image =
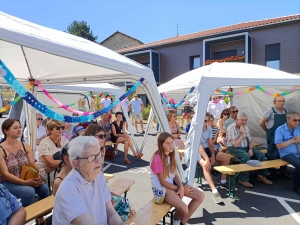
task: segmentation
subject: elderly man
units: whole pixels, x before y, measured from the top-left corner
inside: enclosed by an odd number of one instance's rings
[[[42,126],[43,119],[43,115],[40,113],[36,113],[36,122],[37,126],[36,133],[36,147],[32,149],[34,149],[34,156],[37,161],[38,157],[38,146],[42,140],[46,137],[47,137],[47,133],[45,128],[46,127]],[[24,136],[24,141],[27,143],[29,143],[28,136],[28,128],[27,126],[24,130],[23,134]]]
[[[232,105],[229,109],[229,112],[230,116],[224,123],[224,124],[225,129],[226,131],[229,126],[230,125],[234,123],[237,117],[238,111],[237,107],[233,106]]]
[[[219,203],[223,202],[223,201],[214,184],[211,174],[210,169],[210,165],[214,165],[216,161],[218,161],[223,165],[229,165],[230,161],[230,159],[228,155],[224,153],[216,151],[214,148],[214,144],[212,138],[212,128],[207,124],[209,117],[210,113],[206,113],[206,117],[205,117],[202,135],[200,140],[200,144],[203,148],[204,151],[201,151],[201,148],[199,148],[199,152],[198,159],[199,163],[203,169],[203,173],[205,178],[212,190],[215,203]],[[222,174],[221,181],[221,186],[223,186],[227,188],[226,178],[226,174]]]
[[[280,96],[281,97],[275,97],[273,101],[274,106],[270,108],[263,114],[263,118],[261,120],[259,124],[266,133],[266,138],[268,146],[268,152],[267,156],[268,160],[272,160],[281,158],[279,156],[278,150],[275,143],[274,142],[275,130],[280,126],[284,124],[285,124],[287,111],[284,107],[285,103],[285,101],[284,97]],[[281,167],[280,172],[278,175],[288,178],[289,176],[285,174],[286,167]],[[270,172],[272,177],[276,175],[276,170],[274,169],[269,169],[269,173]]]
[[[264,154],[253,146],[252,139],[250,135],[249,128],[246,126],[247,122],[247,115],[244,113],[238,113],[235,122],[228,126],[227,133],[226,132],[227,138],[227,146],[230,154],[233,155],[239,159],[240,163],[245,163],[251,159],[255,159],[261,161],[265,161],[266,159]],[[238,183],[246,187],[251,188],[254,186],[249,182],[249,171],[241,173]],[[271,184],[273,183],[266,178],[268,174],[267,169],[259,170],[258,180],[266,184]]]
[[[294,190],[300,195],[300,129],[299,124],[300,118],[299,113],[293,112],[288,112],[287,115],[287,121],[285,124],[278,127],[275,132],[275,143],[279,151],[280,158],[281,158],[294,166],[295,170],[293,175],[294,183]]]
[[[111,196],[104,176],[101,170],[101,153],[98,139],[91,136],[81,136],[72,140],[69,144],[69,151],[68,149],[69,158],[73,168],[72,170],[63,181],[56,193],[53,214],[53,224],[76,224],[100,225],[115,224],[113,225],[125,224],[121,219],[117,212],[115,211],[111,202]]]
[[[208,104],[207,111],[208,112],[214,116],[214,124],[216,124],[219,119],[222,112],[226,107],[227,109],[227,105],[225,101],[220,99],[219,100],[217,96],[213,96],[212,95],[211,100]]]

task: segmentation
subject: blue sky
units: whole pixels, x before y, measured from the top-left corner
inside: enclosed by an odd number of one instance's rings
[[[181,35],[243,22],[265,19],[300,13],[300,0],[80,0],[19,0],[0,0],[0,10],[11,15],[48,27],[60,30],[66,30],[67,26],[74,20],[84,20],[89,24],[94,34],[99,36],[97,41],[102,41],[117,30],[127,34],[140,40],[145,43],[164,39],[176,36],[178,22],[179,26],[179,35]]]

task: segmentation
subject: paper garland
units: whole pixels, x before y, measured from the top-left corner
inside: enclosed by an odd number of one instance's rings
[[[21,98],[21,96],[17,96],[16,98],[7,105],[4,107],[0,108],[0,113],[7,111],[9,109],[18,102]],[[26,90],[28,90],[34,85],[34,81],[32,81],[26,86]]]
[[[266,94],[272,97],[276,97],[285,96],[290,94],[296,90],[297,88],[297,86],[293,86],[293,88],[291,90],[277,94],[274,94],[265,90],[262,87],[258,86],[253,86],[245,90],[241,91],[233,92],[229,91],[225,91],[218,89],[215,91],[222,94],[231,96],[235,95],[239,95],[246,94],[256,89],[261,91]]]
[[[60,107],[72,113],[79,115],[89,115],[94,113],[92,112],[84,112],[80,111],[70,108],[69,109],[69,105],[65,105],[60,102],[56,99],[46,90],[45,89],[40,83],[38,80],[35,80],[35,82],[44,94],[52,101]]]
[[[161,95],[161,99],[166,103],[169,108],[177,108],[185,102],[185,97],[189,94],[190,94],[194,91],[195,87],[192,87],[189,91],[183,98],[181,101],[177,102],[173,99],[170,99],[167,95],[167,94],[163,92],[159,95]]]
[[[145,80],[142,78],[128,91],[113,103],[107,107],[92,114],[75,117],[65,115],[57,113],[53,111],[43,104],[38,101],[30,92],[28,92],[14,76],[0,59],[0,74],[5,80],[26,102],[49,118],[65,122],[72,123],[77,123],[90,121],[111,110],[118,105],[134,92],[137,88]]]

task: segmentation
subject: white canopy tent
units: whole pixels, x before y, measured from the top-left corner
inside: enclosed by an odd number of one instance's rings
[[[33,79],[39,80],[42,85],[84,84],[110,82],[137,82],[141,77],[145,79],[141,86],[144,90],[148,97],[151,105],[162,128],[169,131],[169,127],[165,118],[163,109],[160,103],[160,98],[152,70],[144,66],[100,45],[79,37],[63,32],[44,27],[0,12],[0,58],[6,65],[18,80],[24,84]],[[35,133],[31,131],[36,127],[35,119],[30,119],[35,117],[35,110],[26,104],[26,120],[28,121],[29,129],[33,135],[29,139],[31,145],[35,146]],[[35,97],[37,88],[38,87],[34,86],[31,91]],[[1,77],[0,84],[7,84]],[[178,171],[183,171],[180,167]]]
[[[66,104],[70,103],[72,102],[65,102],[66,98],[68,96],[68,100],[73,99],[72,103],[77,100],[78,100],[79,97],[73,94],[68,94],[68,92],[73,93],[83,93],[87,94],[91,92],[94,94],[98,94],[102,92],[107,92],[115,94],[116,98],[118,98],[123,94],[121,88],[107,83],[103,83],[99,84],[81,84],[71,85],[51,86],[47,86],[44,88],[48,91],[54,91],[58,93],[64,92],[64,94],[60,95],[60,99],[58,98],[57,97],[58,100],[62,99],[61,103]],[[55,105],[47,96],[42,93],[38,92],[37,97],[38,99],[46,105]],[[129,122],[128,124],[128,128],[136,149],[139,150],[139,148],[135,140],[133,133],[134,130],[132,124]],[[130,120],[128,116],[128,110],[123,101],[121,105],[125,117],[128,122]],[[54,111],[66,114],[71,113],[63,109],[55,108]],[[73,106],[70,108],[77,109],[77,104],[76,106]]]
[[[238,86],[241,91],[246,87],[258,85],[263,87],[267,86],[269,92],[276,93],[280,93],[289,90],[292,86],[300,84],[300,77],[292,74],[262,66],[251,64],[229,62],[231,63],[216,63],[193,70],[179,76],[159,87],[159,91],[171,94],[186,94],[192,86],[197,86],[197,100],[196,113],[193,119],[187,142],[189,143],[186,147],[186,155],[189,166],[186,172],[187,180],[190,185],[194,185],[194,179],[197,160],[198,148],[200,144],[200,137],[202,134],[202,129],[208,101],[217,88],[228,86]],[[272,105],[273,97],[267,97],[267,95],[257,90],[250,93],[233,98],[233,104],[237,106],[240,111],[245,111],[248,115],[250,120],[248,123],[256,123],[262,117],[262,111],[266,109]],[[290,101],[288,108],[292,108],[299,111],[300,107],[294,104],[298,100],[300,95],[299,90],[285,97]],[[255,126],[254,134],[257,134],[259,127]],[[250,130],[253,128],[250,124]],[[238,92],[238,89],[233,90]]]

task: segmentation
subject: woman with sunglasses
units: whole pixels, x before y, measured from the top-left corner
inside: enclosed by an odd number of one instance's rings
[[[140,160],[143,155],[143,153],[137,153],[137,152],[134,147],[133,143],[130,136],[124,131],[126,131],[125,124],[122,119],[123,119],[123,113],[121,112],[117,112],[116,115],[116,119],[111,125],[111,141],[115,143],[120,143],[124,144],[124,160],[125,164],[131,164],[128,157],[127,158],[129,146],[133,153],[133,154],[136,158],[136,160]]]
[[[4,134],[4,138],[1,140],[0,149],[0,183],[8,189],[8,191],[18,199],[20,199],[20,201],[24,207],[33,204],[36,194],[39,200],[48,197],[49,191],[47,185],[42,181],[41,177],[25,180],[20,178],[20,174],[23,166],[29,164],[35,165],[35,163],[32,150],[29,145],[18,140],[21,136],[22,132],[22,128],[19,120],[15,119],[8,119],[3,122],[2,127],[2,133]],[[45,221],[43,217],[38,219],[38,224],[45,224]],[[0,208],[0,219],[3,213]]]
[[[220,118],[217,123],[217,128],[218,126],[221,132],[225,132],[225,128],[224,123],[229,117],[229,111],[228,109],[224,109],[221,114],[220,117]]]
[[[174,139],[175,144],[178,150],[179,149],[183,149],[185,148],[184,143],[181,139],[181,137],[180,139],[181,131],[179,123],[176,119],[177,118],[176,113],[176,111],[170,111],[168,115],[167,116],[168,122],[169,120],[169,124],[171,131],[172,135]]]
[[[47,124],[47,131],[49,135],[49,136],[43,139],[39,145],[38,162],[37,164],[43,179],[47,182],[49,187],[51,187],[53,183],[54,179],[54,173],[55,169],[57,169],[60,163],[60,160],[54,160],[53,155],[61,150],[68,142],[66,138],[62,136],[62,133],[64,129],[63,123],[60,122],[56,120],[50,120]]]

